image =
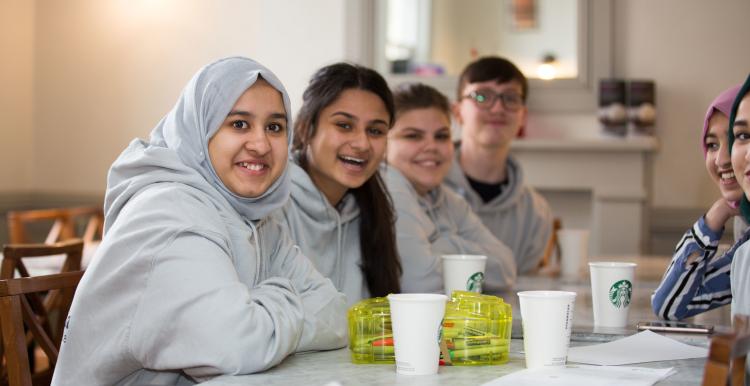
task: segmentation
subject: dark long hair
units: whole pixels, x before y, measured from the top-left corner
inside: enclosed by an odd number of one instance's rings
[[[390,293],[400,293],[400,278],[402,270],[397,251],[394,226],[395,220],[393,206],[378,170],[361,187],[350,189],[357,202],[360,210],[360,220],[359,235],[362,260],[361,269],[371,296],[384,296]],[[335,101],[343,91],[350,89],[358,89],[372,92],[382,100],[389,114],[389,126],[393,125],[395,112],[392,95],[385,80],[376,72],[366,67],[345,63],[337,63],[322,68],[315,73],[303,95],[303,104],[296,118],[294,127],[295,133],[293,148],[302,154],[299,158],[300,166],[307,171],[308,167],[305,150],[315,135],[320,112]]]

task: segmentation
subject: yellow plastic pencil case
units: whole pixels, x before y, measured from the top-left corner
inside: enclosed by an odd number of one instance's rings
[[[441,362],[454,365],[484,365],[501,364],[508,361],[510,339],[512,324],[512,311],[510,305],[504,302],[502,298],[465,291],[454,291],[450,300],[446,305],[446,311],[443,321]],[[349,339],[352,362],[360,364],[395,363],[394,343],[391,326],[390,309],[387,298],[381,297],[364,300],[352,306],[348,312]]]

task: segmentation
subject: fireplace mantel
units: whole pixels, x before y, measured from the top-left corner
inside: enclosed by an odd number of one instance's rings
[[[583,126],[587,127],[573,135],[570,128],[552,133],[537,121],[537,125],[527,138],[516,140],[511,147],[511,153],[522,165],[527,184],[535,188],[550,201],[554,215],[562,219],[563,227],[587,228],[591,230],[590,255],[637,254],[643,253],[650,195],[651,156],[658,148],[658,140],[653,137],[636,137],[612,138],[601,135],[596,127],[595,118],[587,117]]]

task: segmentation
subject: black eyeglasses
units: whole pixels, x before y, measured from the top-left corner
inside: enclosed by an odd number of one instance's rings
[[[463,96],[463,98],[471,98],[480,109],[490,109],[498,99],[501,101],[504,108],[509,111],[518,111],[524,104],[522,96],[516,93],[495,93],[489,90],[477,90]]]

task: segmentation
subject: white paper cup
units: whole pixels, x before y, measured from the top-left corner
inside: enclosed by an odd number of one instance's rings
[[[621,262],[590,262],[591,284],[594,325],[600,327],[614,327],[621,328],[627,326],[629,309],[632,297],[634,276],[636,264]]]
[[[469,291],[481,293],[487,257],[482,255],[473,255],[458,254],[454,255],[443,255],[442,257],[444,286],[446,295],[451,296],[453,290]]]
[[[525,291],[518,293],[523,330],[524,347],[526,363],[526,367],[530,369],[537,368],[565,366],[570,339],[576,293],[561,291]]]
[[[561,229],[557,231],[557,237],[560,249],[561,273],[563,277],[574,278],[580,277],[588,258],[589,231],[585,229]]]
[[[441,294],[389,294],[388,298],[390,307],[396,366],[397,373],[407,375],[425,375],[436,374],[438,370],[440,352],[439,343],[442,331],[442,322],[448,297]]]

